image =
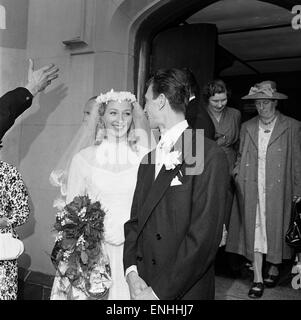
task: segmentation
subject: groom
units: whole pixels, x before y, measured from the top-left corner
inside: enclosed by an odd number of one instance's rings
[[[132,299],[142,300],[163,299],[214,299],[214,261],[222,235],[226,197],[229,180],[227,162],[224,152],[212,141],[202,136],[203,131],[192,131],[185,119],[185,108],[189,99],[189,91],[185,84],[183,71],[176,69],[159,70],[147,83],[146,102],[145,109],[148,115],[151,128],[160,128],[161,138],[156,149],[147,155],[140,165],[131,212],[131,218],[125,225],[124,268]]]

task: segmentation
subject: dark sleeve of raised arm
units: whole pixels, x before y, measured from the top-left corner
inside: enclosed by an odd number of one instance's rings
[[[25,88],[20,87],[15,89],[4,94],[0,99],[0,141],[5,134],[12,126],[17,118],[26,110],[31,106],[33,97],[31,93]]]

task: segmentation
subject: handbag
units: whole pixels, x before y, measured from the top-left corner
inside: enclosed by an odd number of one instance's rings
[[[7,260],[14,260],[16,259],[23,253],[24,249],[24,245],[22,241],[13,237],[11,233],[0,233],[0,261]]]
[[[301,202],[298,203],[294,201],[292,206],[291,217],[291,218],[288,230],[285,237],[286,243],[290,246],[294,248],[301,248]]]

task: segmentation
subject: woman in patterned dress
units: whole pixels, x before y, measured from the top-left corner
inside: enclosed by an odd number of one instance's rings
[[[21,225],[27,221],[29,215],[28,194],[20,174],[15,167],[0,160],[0,233],[12,233],[14,238],[19,238],[14,228]],[[0,300],[17,300],[18,271],[17,260],[4,260],[0,262]]]
[[[294,253],[292,249],[285,243],[285,234],[289,225],[292,200],[301,201],[301,122],[281,114],[276,108],[279,100],[287,99],[286,95],[277,92],[275,83],[271,81],[264,81],[251,88],[249,95],[242,98],[254,100],[258,115],[242,125],[240,136],[240,145],[238,159],[233,172],[237,188],[236,191],[239,207],[234,200],[231,216],[226,250],[244,256],[253,263],[254,273],[254,279],[248,294],[250,298],[261,298],[265,287],[269,288],[276,285],[279,275],[279,266],[284,259],[291,259]],[[268,274],[264,277],[262,269],[264,256],[269,265]]]

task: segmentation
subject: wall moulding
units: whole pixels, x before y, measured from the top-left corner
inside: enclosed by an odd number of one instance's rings
[[[75,36],[74,38],[69,39],[62,41],[62,42],[69,51],[71,55],[76,55],[94,53],[95,37],[96,12],[96,0],[81,0],[80,28],[80,34]]]
[[[6,10],[4,6],[2,5],[0,5],[0,28],[1,30],[5,30],[6,28]]]

